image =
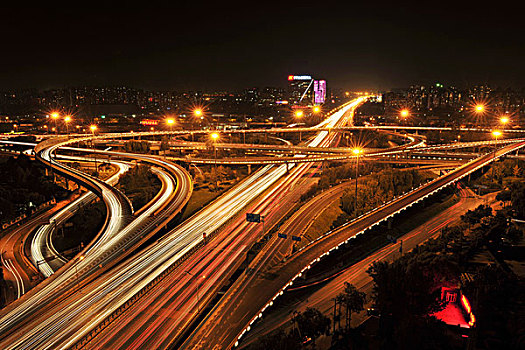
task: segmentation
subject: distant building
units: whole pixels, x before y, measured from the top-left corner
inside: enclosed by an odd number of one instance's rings
[[[309,75],[288,75],[288,100],[291,105],[302,106],[308,106],[324,104],[327,96],[327,88],[325,80],[317,80]]]

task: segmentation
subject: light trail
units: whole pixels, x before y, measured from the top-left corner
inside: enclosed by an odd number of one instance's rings
[[[73,292],[78,282],[78,276],[89,276],[99,271],[100,267],[113,263],[125,251],[141,241],[150,232],[155,232],[164,226],[159,224],[170,219],[181,210],[189,198],[192,189],[190,177],[179,167],[167,162],[154,159],[149,160],[154,163],[170,169],[175,175],[165,174],[163,181],[167,184],[164,194],[149,208],[141,213],[138,218],[126,226],[124,230],[119,230],[114,234],[107,236],[105,240],[100,239],[88,248],[83,260],[76,259],[66,265],[67,270],[55,277],[42,287],[36,287],[30,298],[19,303],[8,309],[3,311],[0,321],[0,333],[2,337],[3,348],[16,347],[11,341],[4,338],[14,334],[6,330],[14,327],[24,329],[31,328],[27,318],[41,308],[50,304],[54,305],[56,300],[62,295],[64,302],[68,305],[64,308],[60,303],[47,309],[48,313],[55,314],[52,308],[56,307],[61,311],[74,304],[67,299],[74,296]],[[29,330],[25,335],[32,335],[41,340],[50,334],[45,331],[40,333],[34,333]],[[52,326],[72,326],[58,321]],[[127,155],[136,158],[148,159],[151,157],[132,155]],[[117,201],[109,201],[109,205],[119,205],[117,197]],[[45,321],[52,319],[46,314],[42,317]],[[164,215],[154,216],[160,209]],[[48,150],[46,157],[50,154]],[[34,340],[27,343],[32,344]],[[41,321],[33,320],[37,323]],[[28,345],[30,349],[33,345]]]
[[[54,230],[69,219],[82,207],[96,199],[98,197],[92,192],[87,192],[69,204],[60,211],[51,217],[48,224],[43,225],[39,227],[32,239],[31,246],[31,259],[35,265],[46,278],[52,275],[60,267],[64,265],[67,261],[64,257],[60,255],[53,245],[51,236]],[[110,162],[117,166],[119,170],[106,181],[107,185],[114,186],[117,182],[121,175],[128,171],[129,165],[122,162],[114,162]],[[49,257],[55,257],[55,267],[52,267],[48,261]],[[69,159],[80,159],[75,157],[66,157]],[[83,160],[90,160],[92,159],[79,158]]]
[[[218,229],[237,212],[252,202],[253,198],[259,198],[255,211],[265,213],[269,210],[272,203],[281,195],[288,190],[290,185],[303,175],[311,164],[302,164],[290,172],[281,186],[269,187],[286,174],[286,166],[266,166],[247,179],[236,188],[234,195],[224,196],[202,211],[171,233],[172,237],[181,237],[191,235],[186,245],[202,239],[202,232],[210,233]],[[139,336],[132,345],[122,345],[128,341],[124,338],[112,345],[96,345],[114,348],[122,347],[129,348],[139,347],[148,339],[148,346],[158,347],[174,328],[180,328],[186,321],[186,315],[197,312],[199,301],[192,278],[183,273],[177,274],[170,278],[176,281],[165,289],[171,292],[161,296],[167,303],[156,307],[147,307],[149,314],[159,307],[168,310],[178,309],[177,316],[171,314],[169,325],[165,327],[161,320],[166,319],[166,313],[162,312],[163,316],[156,317],[156,321],[147,327],[147,333],[155,332],[158,337],[158,326],[162,325],[162,335],[154,341],[143,335]],[[248,242],[252,242],[256,236],[252,233],[250,237],[245,237],[244,218],[239,218],[234,225],[239,225],[239,230],[220,240],[220,248],[209,253],[205,247],[203,256],[191,259],[198,264],[187,268],[195,272],[195,276],[205,274],[206,278],[198,289],[203,293],[212,288],[217,287],[216,283],[237,260],[236,258]],[[327,120],[330,126],[336,123],[346,123],[352,115],[342,118],[348,112],[361,102],[358,100]],[[329,133],[321,131],[323,137],[316,138],[309,144],[313,147],[324,146],[330,142]],[[176,298],[173,302],[169,303],[170,298]],[[167,237],[160,242],[169,241]],[[225,252],[220,257],[218,252]],[[123,322],[115,325],[122,326]],[[262,198],[258,197],[265,192]],[[210,212],[209,215],[201,216]]]

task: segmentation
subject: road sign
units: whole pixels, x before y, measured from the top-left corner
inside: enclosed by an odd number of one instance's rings
[[[249,222],[254,222],[259,223],[261,222],[261,218],[260,214],[250,213],[246,213],[246,221]]]
[[[293,236],[292,234],[291,239],[294,241],[301,241],[301,237],[297,236]]]
[[[286,239],[287,237],[287,235],[282,233],[278,233],[278,237],[281,238],[282,238]]]

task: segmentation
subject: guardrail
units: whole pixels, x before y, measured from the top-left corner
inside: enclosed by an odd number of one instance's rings
[[[501,154],[493,155],[488,153],[438,178],[428,182],[402,195],[395,198],[379,207],[372,210],[346,223],[335,230],[330,231],[319,237],[294,253],[294,257],[312,247],[317,243],[344,230],[350,225],[379,212],[388,206],[407,198],[415,193],[440,181],[442,181],[447,177],[452,177],[435,189],[411,202],[399,209],[383,217],[350,237],[318,255],[308,263],[285,284],[256,314],[245,326],[243,330],[237,335],[235,342],[232,346],[237,347],[240,341],[245,334],[251,330],[251,326],[256,322],[269,307],[273,306],[273,303],[278,297],[283,295],[287,288],[291,286],[297,278],[301,277],[303,273],[310,269],[312,265],[318,262],[333,251],[339,249],[340,246],[349,242],[373,227],[387,220],[396,215],[400,212],[425,199],[439,191],[489,164],[496,159],[525,146],[525,141],[516,145],[510,146],[508,150],[500,150]],[[472,166],[472,168],[466,171],[463,170]],[[477,162],[481,164],[472,165]]]

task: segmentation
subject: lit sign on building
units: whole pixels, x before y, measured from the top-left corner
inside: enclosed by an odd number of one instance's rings
[[[318,80],[314,81],[314,104],[322,104],[325,102],[326,94],[326,81],[324,80]]]
[[[140,124],[146,126],[154,126],[158,125],[158,120],[144,119],[140,121]]]
[[[312,77],[308,75],[289,75],[288,78],[289,81],[296,80],[312,80]]]

